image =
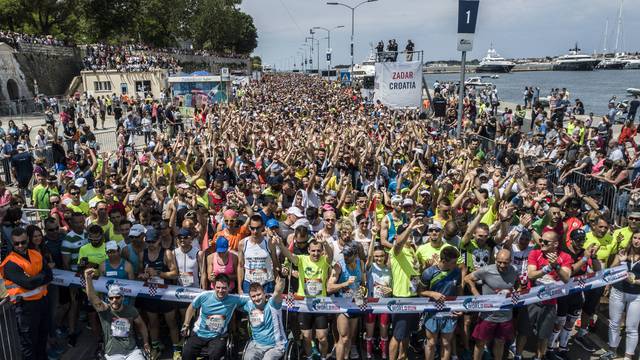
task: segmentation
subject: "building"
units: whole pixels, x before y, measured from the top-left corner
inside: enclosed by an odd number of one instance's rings
[[[118,96],[126,95],[144,97],[148,94],[155,98],[160,98],[160,94],[166,90],[169,86],[168,79],[168,70],[160,69],[158,70],[135,72],[121,72],[116,70],[94,71],[82,71],[81,74],[83,88],[87,95],[95,97],[113,94],[114,92]]]

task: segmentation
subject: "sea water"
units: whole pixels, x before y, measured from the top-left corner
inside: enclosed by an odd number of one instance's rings
[[[586,113],[592,112],[596,114],[606,114],[608,101],[615,95],[618,101],[626,100],[631,98],[625,89],[632,88],[640,88],[640,70],[597,70],[593,71],[543,71],[515,72],[507,74],[500,74],[498,79],[484,77],[482,81],[497,85],[499,99],[518,104],[524,104],[523,95],[525,86],[540,87],[540,97],[549,95],[551,88],[567,88],[570,94],[570,99],[573,104],[577,98],[584,102]],[[425,74],[430,90],[436,80],[459,82],[460,74]],[[466,78],[479,76],[482,74],[467,73]]]

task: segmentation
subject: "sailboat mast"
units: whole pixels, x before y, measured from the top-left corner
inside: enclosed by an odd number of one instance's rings
[[[605,28],[603,42],[603,57],[605,53],[606,55],[607,49],[607,43],[608,25],[608,18],[605,23]]]
[[[624,0],[620,0],[620,5],[618,15],[617,28],[616,35],[615,50],[616,54],[618,52],[618,48],[620,35],[622,24],[622,12],[623,4]]]

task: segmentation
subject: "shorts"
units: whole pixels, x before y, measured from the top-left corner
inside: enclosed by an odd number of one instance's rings
[[[392,314],[392,322],[393,332],[392,336],[397,340],[401,341],[406,339],[410,336],[413,331],[417,330],[419,322],[420,314],[406,314],[402,313],[400,314]]]
[[[457,322],[457,318],[449,316],[439,316],[433,315],[426,318],[424,322],[424,328],[429,332],[435,334],[447,334],[451,333],[455,330]]]
[[[513,320],[502,322],[492,322],[481,319],[476,325],[472,333],[472,336],[475,340],[483,342],[489,342],[494,339],[500,340],[505,343],[510,343],[514,338],[515,329]]]
[[[375,324],[376,320],[379,319],[379,322],[381,326],[388,326],[390,323],[390,314],[379,314],[367,313],[365,316],[365,320],[367,324],[371,324],[371,323]]]
[[[326,314],[310,313],[298,313],[298,320],[301,330],[327,330],[329,327],[328,317]]]
[[[592,316],[596,313],[597,308],[600,303],[601,297],[603,296],[605,288],[601,287],[584,292],[585,299],[584,304],[582,308],[585,314]]]
[[[539,339],[546,339],[551,335],[556,319],[556,304],[532,304],[523,308],[519,315],[517,328],[519,334],[526,335],[531,335],[535,336]]]
[[[141,310],[149,313],[160,314],[169,313],[175,309],[175,303],[170,301],[156,300],[144,298],[136,298],[135,307]]]
[[[581,310],[585,302],[585,300],[582,293],[576,293],[569,295],[558,298],[557,313],[557,317],[572,316],[576,317],[580,316]]]
[[[274,292],[275,286],[275,281],[271,281],[264,284],[263,285],[263,289],[266,294],[270,294]],[[249,294],[250,282],[246,280],[243,280],[242,285],[242,287],[244,294],[248,295]]]

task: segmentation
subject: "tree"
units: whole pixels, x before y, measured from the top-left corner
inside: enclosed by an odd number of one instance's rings
[[[257,45],[257,32],[252,19],[249,15],[241,12],[237,7],[242,1],[236,0],[203,0],[197,3],[197,10],[193,11],[193,16],[190,27],[192,38],[196,47],[207,49],[219,52],[233,52],[250,53]]]
[[[251,59],[251,64],[252,70],[260,70],[262,66],[262,61],[260,56],[252,56]]]
[[[24,20],[24,10],[20,1],[21,0],[0,0],[0,24],[2,28],[7,29],[13,31],[17,31],[21,30],[22,24]]]
[[[140,34],[136,32],[135,19],[141,8],[141,0],[83,0],[82,9],[85,20],[85,30],[88,35],[89,41],[106,42],[119,42],[131,40],[139,40]]]
[[[56,35],[60,33],[59,28],[78,18],[74,15],[78,10],[78,0],[22,0],[20,1],[26,24],[31,29],[26,29],[27,31],[43,35]]]

